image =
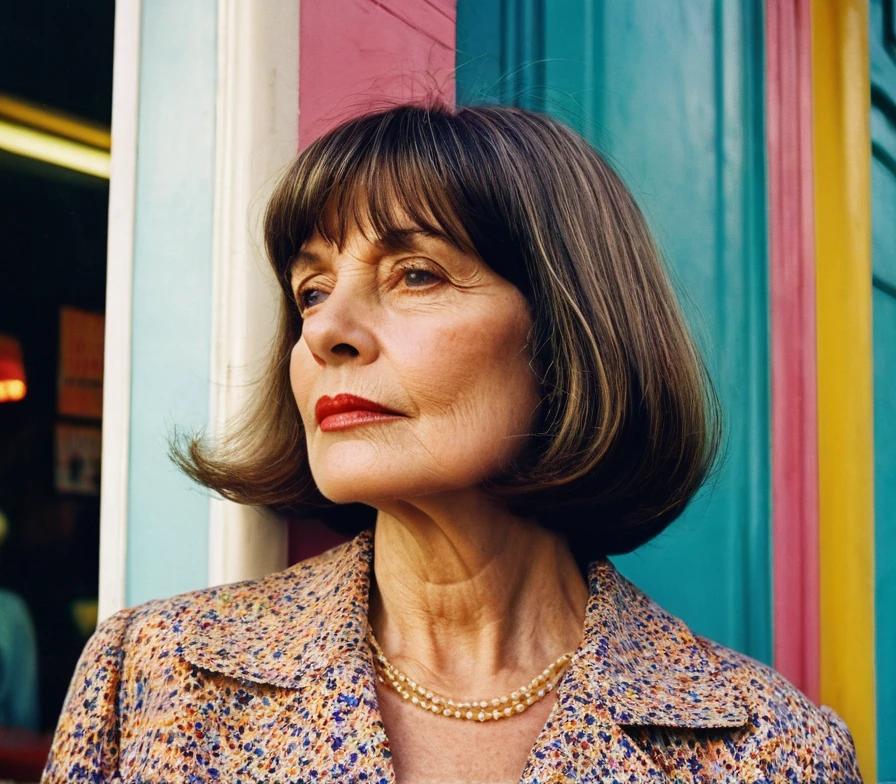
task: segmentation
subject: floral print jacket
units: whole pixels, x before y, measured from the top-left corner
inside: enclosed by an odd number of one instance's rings
[[[395,783],[390,748],[378,707],[372,654],[365,639],[375,529],[369,528],[342,544],[263,578],[202,589],[120,610],[100,623],[81,654],[63,706],[41,783],[69,782],[226,782],[230,784],[316,782]],[[694,633],[619,573],[608,558],[589,563],[589,597],[582,641],[556,688],[555,703],[529,754],[519,781],[523,784],[574,782],[861,782],[852,735],[843,721],[829,706],[817,706],[783,676],[765,664]]]

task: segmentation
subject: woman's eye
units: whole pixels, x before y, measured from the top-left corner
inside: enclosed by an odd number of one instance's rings
[[[318,291],[317,289],[309,288],[299,292],[297,296],[297,303],[301,312],[317,303],[308,301],[308,296],[313,294]]]
[[[408,289],[430,289],[441,280],[440,276],[424,267],[406,267],[398,270],[399,280],[403,280]],[[296,301],[301,313],[319,303],[320,299],[314,299],[314,294],[320,294],[321,290],[312,286],[308,286],[297,293]]]
[[[402,273],[406,281],[410,282],[411,284],[414,278],[419,282],[422,277],[424,283],[426,283],[427,279],[438,280],[438,276],[431,272],[427,269],[423,268],[411,267],[413,268],[405,268]],[[420,286],[411,286],[415,288]]]

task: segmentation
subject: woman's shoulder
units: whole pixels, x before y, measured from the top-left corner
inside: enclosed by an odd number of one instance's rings
[[[180,629],[185,621],[193,622],[199,617],[205,617],[209,623],[231,617],[244,617],[268,606],[273,601],[282,600],[284,592],[288,592],[291,600],[312,602],[317,595],[335,588],[332,584],[342,571],[332,569],[333,561],[346,555],[352,542],[344,542],[293,564],[283,569],[260,576],[186,591],[166,597],[148,600],[120,610],[107,617],[97,628],[108,627],[109,630],[127,628],[129,642],[135,633],[149,633],[153,630]]]
[[[713,681],[739,695],[746,715],[743,723],[713,726],[709,724],[672,726],[642,723],[625,727],[626,732],[648,757],[673,776],[685,771],[701,775],[695,780],[731,783],[745,781],[791,781],[803,784],[861,784],[863,780],[859,770],[853,738],[845,722],[830,706],[816,704],[780,672],[755,658],[694,633],[693,639],[718,669]]]
[[[797,771],[802,777],[800,781],[835,781],[850,784],[863,781],[858,768],[854,739],[845,721],[831,706],[814,702],[785,675],[770,665],[704,636],[695,635],[695,639],[712,653],[719,664],[721,673],[736,686],[744,698],[749,716],[744,741],[752,747],[765,773],[775,775]]]
[[[102,619],[84,645],[66,694],[41,782],[48,783],[76,780],[114,780],[119,763],[119,745],[130,739],[127,755],[136,754],[133,735],[163,719],[167,727],[179,712],[178,689],[185,700],[200,681],[194,682],[195,665],[253,680],[276,682],[279,674],[283,681],[296,663],[277,660],[277,640],[286,639],[299,650],[314,624],[289,622],[313,618],[318,598],[339,590],[338,580],[333,578],[332,559],[344,554],[345,544],[265,576],[187,591],[167,597],[148,600],[116,611]],[[162,683],[165,690],[149,699],[148,695]],[[267,671],[267,657],[276,663]]]
[[[99,623],[89,646],[92,650],[103,649],[123,667],[124,677],[155,672],[170,666],[174,658],[220,672],[248,675],[238,663],[263,635],[267,647],[282,645],[284,635],[290,635],[290,648],[303,648],[304,638],[314,633],[322,616],[335,606],[334,596],[351,593],[345,584],[350,578],[344,565],[338,566],[333,562],[348,555],[350,543],[346,542],[277,571],[258,577],[191,590],[166,597],[148,600],[117,611]]]

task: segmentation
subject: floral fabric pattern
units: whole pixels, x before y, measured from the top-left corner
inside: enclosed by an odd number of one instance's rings
[[[130,784],[225,782],[232,784],[330,782],[395,783],[389,743],[378,708],[373,656],[365,640],[374,537],[370,527],[347,542],[263,578],[193,591],[123,609],[102,621],[85,646],[68,689],[41,782],[120,782]],[[696,634],[619,573],[608,558],[588,564],[589,595],[582,640],[557,687],[555,703],[528,756],[519,784],[606,782],[818,782],[848,784],[862,783],[850,730],[832,708],[816,705],[772,667]]]

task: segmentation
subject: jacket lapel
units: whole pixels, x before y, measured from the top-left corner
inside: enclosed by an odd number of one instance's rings
[[[321,752],[329,769],[375,774],[389,782],[394,781],[385,731],[377,706],[373,657],[365,641],[370,578],[373,560],[374,529],[369,527],[351,540],[285,570],[261,578],[202,591],[181,618],[179,654],[197,666],[235,678],[301,691],[316,713]],[[586,777],[598,771],[628,771],[636,759],[646,780],[663,775],[622,730],[622,725],[659,725],[671,727],[735,727],[749,721],[744,697],[725,675],[716,656],[696,639],[684,622],[664,610],[616,570],[607,558],[589,563],[589,595],[582,641],[559,684],[555,705],[531,752],[522,781],[550,781],[549,772]]]
[[[304,686],[323,669],[344,663],[346,656],[357,655],[365,632],[369,577],[364,534],[317,556],[265,577],[204,590],[183,617],[179,652],[189,661],[203,668],[249,681],[295,689]]]
[[[590,598],[587,610],[582,661],[586,668],[586,679],[615,722],[620,724],[699,728],[740,726],[749,720],[744,698],[733,682],[726,678],[714,653],[697,640],[685,623],[662,608],[620,573],[607,558],[590,564]]]

